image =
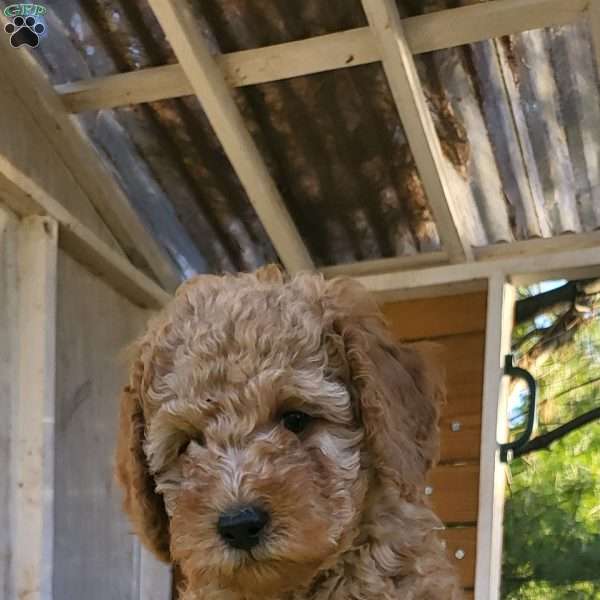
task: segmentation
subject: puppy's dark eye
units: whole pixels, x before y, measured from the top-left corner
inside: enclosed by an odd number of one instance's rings
[[[305,413],[298,411],[291,411],[286,413],[282,417],[282,423],[285,428],[294,433],[298,434],[305,430],[311,421],[311,417]]]

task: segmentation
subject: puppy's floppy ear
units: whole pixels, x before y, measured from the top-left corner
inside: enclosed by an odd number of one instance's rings
[[[330,282],[327,294],[332,312],[334,332],[341,337],[351,384],[355,397],[357,411],[364,428],[370,459],[380,477],[401,486],[408,495],[422,485],[425,474],[437,458],[439,405],[443,399],[442,376],[440,371],[432,367],[432,348],[399,344],[394,341],[375,302],[357,282],[341,279]]]
[[[149,471],[143,447],[145,436],[145,420],[140,396],[141,376],[141,366],[138,362],[134,368],[132,385],[126,387],[121,394],[119,428],[116,459],[116,476],[124,491],[124,508],[129,517],[140,540],[160,559],[170,563],[169,543],[170,545],[169,523],[162,496],[156,493],[154,481]]]

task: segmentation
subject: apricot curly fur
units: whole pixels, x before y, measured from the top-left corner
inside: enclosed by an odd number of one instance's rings
[[[122,396],[116,473],[125,493],[124,507],[141,539],[160,559],[177,562],[186,580],[180,595],[185,600],[458,600],[462,597],[456,576],[437,533],[442,527],[423,495],[426,472],[437,459],[439,406],[443,399],[441,368],[431,366],[432,348],[397,344],[392,338],[373,299],[359,284],[347,279],[326,280],[315,274],[302,274],[290,279],[271,265],[252,274],[200,276],[183,284],[168,307],[151,322],[145,334],[137,341],[129,385]],[[272,517],[259,545],[248,551],[232,549],[219,536],[216,523],[221,512],[245,503],[260,504]],[[312,417],[307,430],[298,436],[282,426],[280,417],[285,410],[302,410]]]

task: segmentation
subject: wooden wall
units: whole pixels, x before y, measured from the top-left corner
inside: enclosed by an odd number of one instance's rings
[[[121,494],[114,481],[113,464],[117,426],[119,392],[127,379],[123,349],[141,332],[150,314],[133,304],[58,248],[58,227],[52,219],[34,216],[21,220],[0,205],[0,471],[0,598],[115,600],[167,600],[170,596],[170,569],[154,560],[138,543],[121,509]]]
[[[475,293],[430,299],[406,301],[385,305],[384,312],[397,339],[405,341],[430,340],[442,345],[447,373],[447,404],[443,409],[440,423],[441,447],[439,464],[430,474],[426,492],[430,493],[433,507],[447,527],[444,534],[448,550],[460,573],[464,587],[471,591],[474,585],[478,499],[480,439],[483,383],[486,307],[486,293]]]
[[[113,476],[113,460],[117,429],[118,399],[120,391],[127,379],[123,349],[141,333],[149,315],[123,298],[67,255],[59,250],[57,285],[56,404],[55,455],[54,566],[54,598],[84,598],[88,600],[149,600],[153,593],[157,599],[166,600],[168,594],[160,595],[158,590],[143,590],[140,573],[144,557],[121,508],[121,495],[115,484]]]

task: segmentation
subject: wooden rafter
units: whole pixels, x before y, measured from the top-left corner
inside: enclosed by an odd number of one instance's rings
[[[434,12],[402,20],[408,46],[414,55],[545,27],[565,25],[576,21],[589,5],[594,9],[595,1],[590,5],[590,0],[494,0],[489,2]],[[363,27],[302,40],[222,55],[215,57],[229,86],[239,87],[380,61],[379,51],[369,27]],[[74,113],[192,95],[194,91],[181,66],[175,64],[65,84],[56,87],[68,111]]]
[[[150,4],[215,132],[274,246],[286,268],[292,273],[313,268],[312,260],[285,206],[277,187],[248,130],[220,69],[195,23],[189,7],[184,3],[173,0],[150,0]]]
[[[472,249],[466,235],[461,232],[461,220],[452,200],[452,190],[446,172],[446,162],[424,94],[413,58],[406,39],[398,10],[394,0],[363,0],[362,3],[370,25],[379,44],[383,66],[400,117],[436,223],[441,240],[451,262],[459,262],[473,259]]]
[[[0,66],[0,74],[8,87],[19,97],[37,131],[45,137],[48,146],[62,162],[72,177],[72,185],[80,189],[100,216],[120,246],[131,254],[137,254],[141,257],[165,289],[172,290],[179,284],[181,277],[175,265],[144,225],[113,176],[103,164],[92,144],[65,109],[63,104],[38,65],[22,52],[16,52],[9,44],[9,36],[1,36],[0,49],[4,58]],[[14,139],[28,139],[28,133],[24,131],[23,123],[15,122],[12,133],[4,131],[2,135],[12,135]],[[43,160],[39,164],[23,166],[42,170],[45,164]]]

